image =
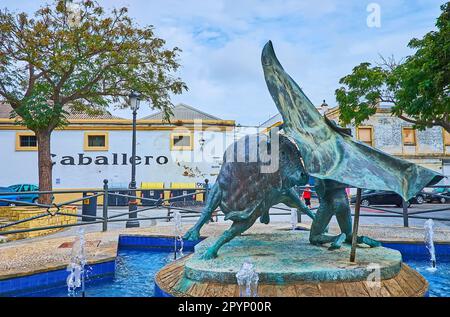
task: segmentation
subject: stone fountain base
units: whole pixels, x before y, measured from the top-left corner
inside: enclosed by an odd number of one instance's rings
[[[426,280],[418,273],[402,263],[401,254],[397,251],[385,248],[371,248],[359,246],[357,250],[357,260],[355,264],[349,261],[350,246],[346,245],[339,250],[329,251],[326,246],[314,246],[309,243],[308,238],[309,233],[296,231],[242,236],[235,239],[221,248],[218,258],[209,261],[201,260],[200,256],[217,238],[211,237],[196,245],[194,254],[164,267],[156,276],[156,294],[169,296],[228,297],[239,296],[239,287],[237,286],[236,275],[246,260],[251,260],[259,276],[258,296],[287,296],[291,297],[306,296],[425,296],[428,286]],[[368,279],[379,273],[381,281],[378,286],[374,285]]]

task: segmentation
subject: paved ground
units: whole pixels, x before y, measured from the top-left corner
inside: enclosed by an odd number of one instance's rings
[[[69,230],[62,234],[57,234],[43,238],[27,239],[4,244],[0,244],[0,280],[15,277],[32,274],[44,271],[60,269],[65,268],[70,263],[72,248],[67,245],[75,241],[76,237],[73,231]],[[173,236],[174,229],[172,223],[161,223],[156,226],[143,228],[127,229],[112,229],[105,233],[97,231],[85,234],[86,246],[86,255],[89,264],[112,260],[116,257],[118,244],[118,237],[122,234],[133,235],[156,236]],[[226,230],[226,224],[222,224],[214,223],[207,226],[202,231],[203,236],[214,236]],[[283,224],[275,226],[256,225],[247,232],[252,233],[266,233],[276,230],[283,229]],[[186,230],[191,226],[185,225],[182,229]]]
[[[16,241],[0,244],[0,279],[28,274],[35,272],[66,267],[70,260],[71,247],[60,247],[64,244],[74,241],[78,228],[72,228],[49,236]],[[118,236],[122,234],[155,235],[172,236],[174,231],[174,223],[159,219],[156,223],[149,220],[141,221],[141,228],[131,229],[125,229],[125,222],[118,222],[110,223],[108,232],[101,233],[101,224],[84,226],[88,243],[88,259],[90,263],[99,262],[112,259],[116,256]],[[363,214],[371,216],[361,218],[360,234],[367,235],[382,241],[402,241],[409,242],[414,241],[419,242],[423,241],[424,235],[423,223],[426,219],[411,219],[409,228],[403,228],[403,218],[382,218],[374,216],[385,215],[378,211],[364,210]],[[277,230],[290,230],[290,214],[285,211],[272,209],[271,225],[256,224],[247,233],[265,233]],[[439,242],[450,243],[450,222],[436,221],[435,241]],[[202,231],[203,236],[212,236],[220,234],[229,227],[229,222],[225,222],[219,216],[219,222],[206,225]],[[162,217],[167,216],[167,209],[157,209],[144,212],[139,217]],[[416,205],[409,211],[416,211],[433,208],[438,209],[444,205]],[[197,218],[183,218],[183,230],[190,228]],[[117,208],[109,210],[111,215],[126,212],[126,208]],[[304,215],[302,221],[302,226],[308,228],[311,221]],[[330,228],[330,233],[339,232],[334,220]],[[450,211],[439,212],[439,216],[450,218]],[[402,211],[398,208],[391,208],[395,211]]]
[[[389,209],[392,213],[375,210],[369,207],[362,209],[360,224],[375,225],[398,226],[403,226],[402,209],[392,206],[377,206],[377,208]],[[419,219],[409,218],[409,224],[412,227],[423,227],[425,221],[431,217],[449,219],[448,221],[443,221],[435,220],[435,226],[450,229],[450,210],[432,213],[416,215],[411,215],[414,217],[421,217],[424,219]],[[271,223],[278,223],[282,222],[286,223],[290,223],[290,216],[289,211],[271,208]],[[422,205],[413,205],[408,209],[409,213],[413,213],[421,211],[437,209],[450,208],[450,204],[424,204]],[[167,208],[146,211],[139,214],[139,217],[163,217],[167,216]],[[127,207],[118,207],[109,209],[111,215],[127,212]],[[125,222],[118,222],[108,225],[113,228],[125,228]],[[92,225],[86,230],[100,231],[101,225]],[[190,218],[184,218],[184,222],[189,223],[193,223],[197,220],[197,216]],[[301,217],[303,223],[310,224],[311,222],[310,218],[305,215]],[[193,209],[200,213],[202,207],[187,207],[187,209]],[[142,226],[150,226],[152,221],[142,221]],[[285,205],[281,204],[275,207],[286,209]],[[313,201],[313,206],[318,206],[317,202]],[[101,215],[102,210],[98,209],[98,215]],[[223,222],[223,217],[219,217],[219,221]],[[166,222],[166,220],[158,220],[158,222]],[[334,219],[332,223],[336,223]],[[124,220],[126,217],[122,217]]]
[[[362,209],[361,213],[360,224],[362,225],[394,227],[403,227],[403,219],[401,215],[375,210],[369,207]],[[416,217],[421,217],[424,219],[419,219],[409,218],[409,226],[416,228],[423,228],[425,221],[431,217],[449,219],[449,221],[435,220],[435,227],[450,230],[450,210],[426,214],[414,215]],[[271,223],[278,224],[283,223],[287,225],[290,223],[290,213],[289,211],[272,208],[270,212],[271,214]],[[437,209],[450,208],[450,204],[424,204],[422,205],[413,205],[408,209],[409,213],[413,213],[421,211]],[[139,218],[156,217],[166,217],[168,213],[167,208],[161,208],[144,211],[139,213]],[[110,230],[124,229],[126,224],[127,216],[123,216],[115,219],[125,221],[112,222],[107,225]],[[144,228],[153,226],[157,224],[167,223],[167,219],[159,219],[155,221],[148,220],[140,221],[140,226]],[[128,207],[109,207],[109,215],[112,216],[122,214],[128,212]],[[72,228],[54,234],[50,237],[60,237],[76,235],[78,228]],[[97,232],[102,230],[102,224],[95,224],[83,226],[85,232]],[[189,214],[189,217],[183,217],[183,223],[193,225],[199,217],[194,214]],[[396,213],[402,213],[402,208],[398,208],[390,206],[377,206],[377,207],[390,210]],[[302,224],[311,225],[311,219],[304,214],[301,220]],[[199,213],[201,212],[201,207],[185,207],[188,209],[192,209]],[[286,209],[285,205],[281,204],[275,207]],[[102,215],[101,207],[97,210],[97,215]],[[333,218],[332,225],[337,226],[337,221]],[[33,240],[38,240],[47,239],[47,237],[40,237]],[[220,223],[224,222],[222,217],[217,217]],[[317,201],[313,201],[313,207],[318,205]],[[22,243],[20,241],[10,243]],[[80,215],[82,210],[79,210]]]

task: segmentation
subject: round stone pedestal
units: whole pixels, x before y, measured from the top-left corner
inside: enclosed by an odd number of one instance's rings
[[[269,234],[247,235],[236,238],[221,248],[217,258],[212,260],[203,260],[199,258],[206,249],[215,242],[216,238],[209,238],[196,245],[194,254],[171,264],[162,269],[157,275],[155,280],[157,289],[163,294],[174,296],[239,296],[239,290],[235,276],[245,261],[252,261],[259,276],[258,296],[424,296],[428,288],[426,280],[419,274],[402,263],[401,254],[397,251],[385,248],[369,248],[363,245],[358,247],[355,264],[350,262],[350,245],[344,245],[341,249],[330,251],[326,246],[314,246],[309,243],[308,237],[309,233],[296,231]],[[374,278],[379,278],[380,283],[373,284]]]

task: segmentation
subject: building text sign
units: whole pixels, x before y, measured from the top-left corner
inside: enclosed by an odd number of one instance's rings
[[[124,166],[130,164],[134,161],[132,156],[125,153],[113,153],[109,155],[103,155],[95,156],[89,155],[85,153],[79,153],[74,156],[63,156],[60,158],[57,154],[52,154],[53,161],[53,165],[59,164],[63,166],[81,166],[96,165],[103,166],[107,165],[116,166]],[[169,160],[167,156],[153,156],[150,155],[146,156],[136,156],[135,159],[136,165],[151,165],[155,163],[159,165],[163,165],[167,164]]]

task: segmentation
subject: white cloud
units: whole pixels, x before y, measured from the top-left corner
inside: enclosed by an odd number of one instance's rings
[[[377,1],[355,0],[342,1],[336,0],[247,0],[243,1],[229,0],[97,0],[107,8],[127,5],[130,9],[130,15],[141,24],[153,24],[158,35],[167,40],[167,46],[179,46],[183,51],[179,59],[183,66],[179,74],[191,89],[186,94],[172,97],[174,102],[184,102],[225,119],[235,119],[244,124],[258,124],[277,111],[267,91],[260,64],[260,52],[265,42],[270,39],[274,42],[277,54],[285,68],[305,91],[315,104],[320,104],[324,98],[331,105],[335,104],[334,91],[338,86],[339,78],[349,73],[354,66],[364,61],[375,61],[379,53],[402,57],[410,52],[406,45],[412,36],[420,36],[433,28],[442,0],[381,0]],[[369,29],[366,24],[367,13],[366,8],[372,1],[381,5],[381,29]],[[40,1],[0,0],[0,6],[20,10],[34,10]],[[140,109],[141,115],[151,113],[150,109]],[[129,111],[119,111],[118,115],[129,116]]]

